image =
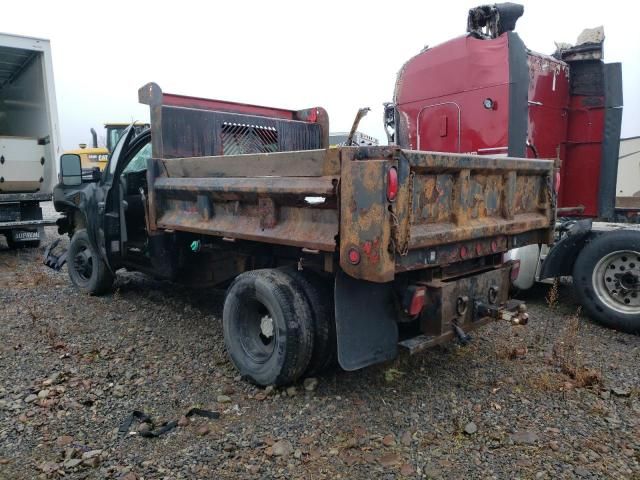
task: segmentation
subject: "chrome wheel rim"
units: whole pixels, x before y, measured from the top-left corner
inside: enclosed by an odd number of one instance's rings
[[[606,306],[615,311],[624,314],[636,313],[640,307],[640,252],[626,250],[612,252],[600,259],[594,268],[592,282],[595,292],[599,298]]]

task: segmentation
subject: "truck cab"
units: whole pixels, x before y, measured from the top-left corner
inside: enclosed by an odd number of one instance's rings
[[[470,9],[466,34],[422,51],[405,63],[398,74],[393,102],[384,111],[389,141],[406,148],[470,154],[480,156],[501,156],[549,159],[555,162],[556,172],[553,178],[553,200],[558,222],[555,242],[514,249],[507,257],[521,261],[521,270],[513,284],[520,289],[530,288],[536,280],[572,276],[577,295],[591,317],[605,325],[633,332],[640,330],[640,230],[630,223],[637,222],[640,203],[637,198],[626,198],[618,205],[616,191],[622,111],[622,88],[621,63],[604,63],[604,32],[602,27],[584,30],[575,45],[560,45],[551,56],[529,50],[515,31],[516,22],[525,10],[520,4],[504,3]]]
[[[112,272],[124,266],[145,270],[150,269],[147,234],[145,228],[146,171],[147,161],[151,156],[151,139],[149,129],[140,130],[131,125],[122,132],[103,171],[97,174],[80,170],[80,176],[69,184],[59,184],[54,190],[54,207],[60,211],[68,211],[72,208],[73,215],[67,215],[58,221],[59,232],[74,232],[78,230],[85,230],[89,242]],[[67,153],[61,156],[61,167],[68,173],[77,173],[77,163],[80,159],[78,154]],[[88,272],[89,279],[92,272]]]

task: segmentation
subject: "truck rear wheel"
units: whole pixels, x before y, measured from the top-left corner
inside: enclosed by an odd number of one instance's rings
[[[301,288],[310,306],[313,321],[314,335],[313,352],[305,376],[311,376],[317,374],[337,364],[337,347],[334,306],[332,288],[333,284],[325,281],[313,272],[308,270],[299,271],[293,267],[285,270]]]
[[[86,230],[77,230],[71,240],[67,255],[67,261],[69,277],[74,285],[83,292],[93,295],[98,295],[107,292],[112,287],[114,279],[113,275],[109,270],[104,262],[94,250],[89,240]]]
[[[640,232],[619,230],[603,233],[587,243],[578,256],[574,265],[573,276],[574,288],[579,299],[589,315],[604,326],[631,333],[640,332]]]
[[[225,344],[232,362],[243,376],[254,383],[264,386],[271,385],[284,385],[294,382],[303,374],[309,363],[313,349],[313,330],[311,310],[304,294],[293,279],[282,270],[266,269],[243,273],[236,278],[228,290],[223,309],[223,327]]]

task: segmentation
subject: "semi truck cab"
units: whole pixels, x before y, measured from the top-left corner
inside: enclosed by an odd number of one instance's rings
[[[538,279],[572,276],[578,296],[589,315],[603,324],[628,331],[640,331],[640,238],[637,227],[628,224],[637,221],[640,203],[627,198],[623,209],[616,205],[616,189],[622,110],[622,67],[620,63],[604,63],[604,32],[602,27],[585,30],[575,45],[561,45],[551,56],[529,50],[515,31],[516,23],[525,10],[521,5],[505,3],[472,8],[469,13],[466,34],[421,52],[405,63],[398,74],[393,102],[386,106],[385,121],[389,142],[408,148],[482,155],[549,159],[555,162],[556,172],[553,178],[553,202],[558,222],[555,243],[529,246],[509,252],[508,258],[521,260],[520,274],[514,284],[519,288],[528,288]]]

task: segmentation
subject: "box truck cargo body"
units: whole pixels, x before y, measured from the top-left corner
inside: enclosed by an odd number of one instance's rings
[[[52,189],[57,181],[57,159],[59,155],[59,131],[50,44],[48,40],[5,34],[0,34],[0,233],[5,235],[10,246],[25,244],[33,246],[39,243],[44,225],[50,222],[43,218],[40,202],[51,200]]]

